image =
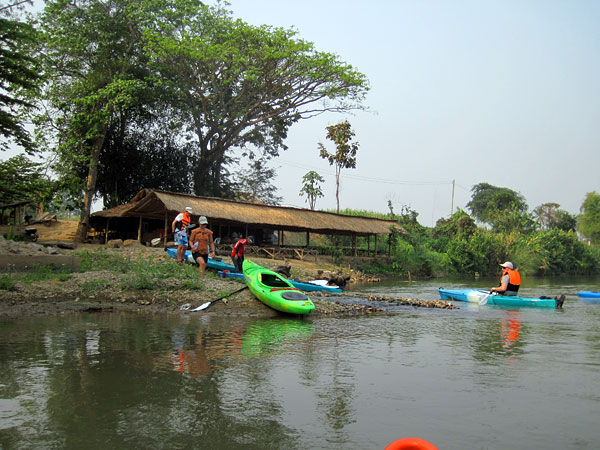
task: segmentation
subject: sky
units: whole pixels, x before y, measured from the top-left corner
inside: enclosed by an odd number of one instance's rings
[[[299,196],[303,175],[313,169],[325,178],[322,188],[325,196],[317,200],[316,209],[335,209],[335,169],[319,156],[318,143],[323,142],[331,154],[336,148],[326,137],[326,127],[348,119],[359,144],[356,169],[342,169],[339,207],[389,213],[388,200],[397,214],[405,205],[418,213],[421,224],[431,226],[457,208],[466,209],[474,185],[484,182],[511,189],[523,195],[530,209],[552,201],[571,214],[577,214],[587,193],[600,189],[600,2],[593,0],[495,0],[398,0],[394,1],[322,0],[228,0],[234,16],[254,25],[264,24],[297,30],[297,37],[314,43],[317,50],[333,53],[368,77],[371,89],[364,103],[369,112],[323,115],[293,124],[285,143],[290,148],[271,163],[279,173],[275,185],[286,206],[307,207],[306,198]]]
[[[317,200],[316,209],[335,209],[335,169],[319,156],[318,143],[322,142],[332,154],[336,147],[326,139],[326,127],[348,119],[359,144],[356,169],[342,169],[339,207],[389,213],[389,200],[397,214],[406,206],[417,212],[421,224],[431,226],[457,208],[466,209],[474,185],[484,182],[511,189],[523,195],[530,209],[551,201],[572,214],[577,214],[588,191],[600,192],[600,2],[595,0],[302,0],[228,0],[234,16],[252,24],[296,29],[298,38],[313,42],[317,50],[332,53],[367,76],[371,88],[363,104],[370,110],[346,114],[325,114],[293,124],[285,144],[290,147],[270,164],[279,173],[274,183],[285,206],[308,207],[305,197],[299,196],[303,175],[313,169],[326,179],[321,186],[325,196]],[[101,201],[93,209],[101,209]]]

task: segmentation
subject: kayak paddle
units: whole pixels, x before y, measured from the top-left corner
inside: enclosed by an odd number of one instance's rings
[[[486,305],[488,301],[489,296],[492,294],[492,291],[490,291],[482,297],[481,297],[479,301],[479,305]]]
[[[238,293],[246,289],[248,289],[248,286],[244,286],[244,287],[238,290],[232,292],[228,294],[222,296],[218,298],[207,302],[191,310],[193,312],[203,310],[207,308],[213,304],[214,303],[225,298],[229,297],[234,294]]]

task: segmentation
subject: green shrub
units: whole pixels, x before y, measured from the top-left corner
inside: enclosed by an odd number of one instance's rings
[[[16,284],[14,279],[13,276],[6,274],[2,274],[4,275],[0,275],[0,290],[11,291],[15,291],[16,289]]]

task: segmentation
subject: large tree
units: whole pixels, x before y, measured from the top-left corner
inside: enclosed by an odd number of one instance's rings
[[[26,23],[0,17],[0,150],[7,150],[12,144],[16,144],[29,153],[33,153],[35,149],[30,135],[25,126],[23,111],[30,108],[34,105],[25,98],[36,92],[40,79],[35,60],[30,52],[32,47],[36,40],[36,34],[33,27]]]
[[[330,111],[339,112],[358,108],[368,89],[366,77],[333,54],[317,51],[312,43],[297,39],[295,31],[265,26],[256,27],[232,18],[229,12],[219,7],[201,6],[184,21],[164,23],[148,40],[154,70],[161,75],[161,83],[179,111],[182,122],[195,134],[198,154],[194,172],[196,194],[223,195],[223,171],[235,151],[240,150],[241,156],[252,156],[258,151],[261,158],[277,156],[280,150],[285,149],[284,141],[290,126],[299,120]]]
[[[123,131],[116,125],[110,128],[100,158],[97,186],[98,194],[102,196],[105,207],[113,207],[127,202],[140,190],[144,188],[157,189],[182,193],[191,193],[193,189],[191,169],[192,162],[189,146],[179,141],[177,131],[165,126],[156,119],[142,121],[137,118]]]
[[[38,132],[51,131],[51,136],[45,135],[42,140],[48,146],[47,150],[57,153],[63,167],[72,166],[76,172],[85,166],[85,179],[80,188],[84,194],[83,207],[77,236],[84,240],[88,227],[92,200],[96,192],[96,183],[100,156],[113,121],[126,120],[128,110],[138,104],[141,96],[147,87],[142,38],[144,21],[149,19],[149,3],[124,0],[49,0],[40,18],[39,28],[43,34],[43,65],[47,81],[43,98],[46,114],[38,119]]]
[[[45,203],[49,201],[54,190],[54,184],[47,175],[46,169],[42,164],[31,161],[25,155],[18,155],[5,161],[0,161],[0,204],[6,204],[15,202],[28,200]]]
[[[579,230],[583,236],[589,239],[591,243],[596,244],[600,243],[600,195],[596,192],[588,192],[581,207],[581,214],[579,217]]]
[[[277,195],[277,188],[272,184],[276,176],[276,169],[267,167],[267,162],[263,159],[250,160],[249,164],[238,172],[238,181],[235,187],[237,193],[236,198],[241,200],[250,201],[255,201],[257,200],[269,205],[280,205],[283,198]]]
[[[497,187],[487,183],[481,183],[472,187],[472,200],[465,206],[470,210],[472,215],[480,222],[489,224],[493,227],[501,222],[508,221],[507,216],[511,218],[509,222],[514,220],[517,216],[526,214],[528,207],[523,196],[519,193],[504,187]]]
[[[575,230],[577,222],[577,218],[566,211],[561,209],[559,204],[550,202],[540,205],[534,209],[533,213],[536,219],[537,223],[541,230],[559,229],[565,231]]]
[[[336,147],[335,153],[329,153],[323,143],[318,144],[321,158],[326,159],[330,165],[335,165],[336,181],[336,212],[339,213],[339,189],[341,169],[346,168],[356,168],[356,155],[359,145],[357,142],[351,142],[355,134],[347,120],[338,124],[327,127],[327,133],[326,138],[332,141]]]

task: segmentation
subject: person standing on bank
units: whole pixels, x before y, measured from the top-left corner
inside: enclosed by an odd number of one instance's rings
[[[513,263],[508,261],[500,265],[502,268],[502,275],[500,281],[499,286],[491,288],[491,292],[503,295],[510,296],[516,296],[518,291],[521,284],[521,277],[519,272],[514,269]]]
[[[172,223],[172,231],[174,234],[174,241],[177,246],[177,253],[176,260],[179,264],[183,261],[183,257],[187,248],[188,244],[187,227],[191,223],[191,219],[190,215],[192,212],[192,207],[186,207],[185,212],[181,212],[177,215]]]
[[[209,253],[209,246],[210,248],[210,255],[213,259],[215,256],[215,248],[213,238],[213,232],[207,228],[208,222],[206,216],[200,216],[198,222],[200,227],[193,230],[190,236],[190,245],[192,249],[192,256],[199,266],[201,278],[205,278],[205,274]]]
[[[253,236],[249,236],[245,239],[243,238],[238,240],[233,246],[231,254],[231,258],[236,269],[236,272],[240,273],[244,270],[242,270],[244,258],[244,252],[247,244],[253,245]]]

